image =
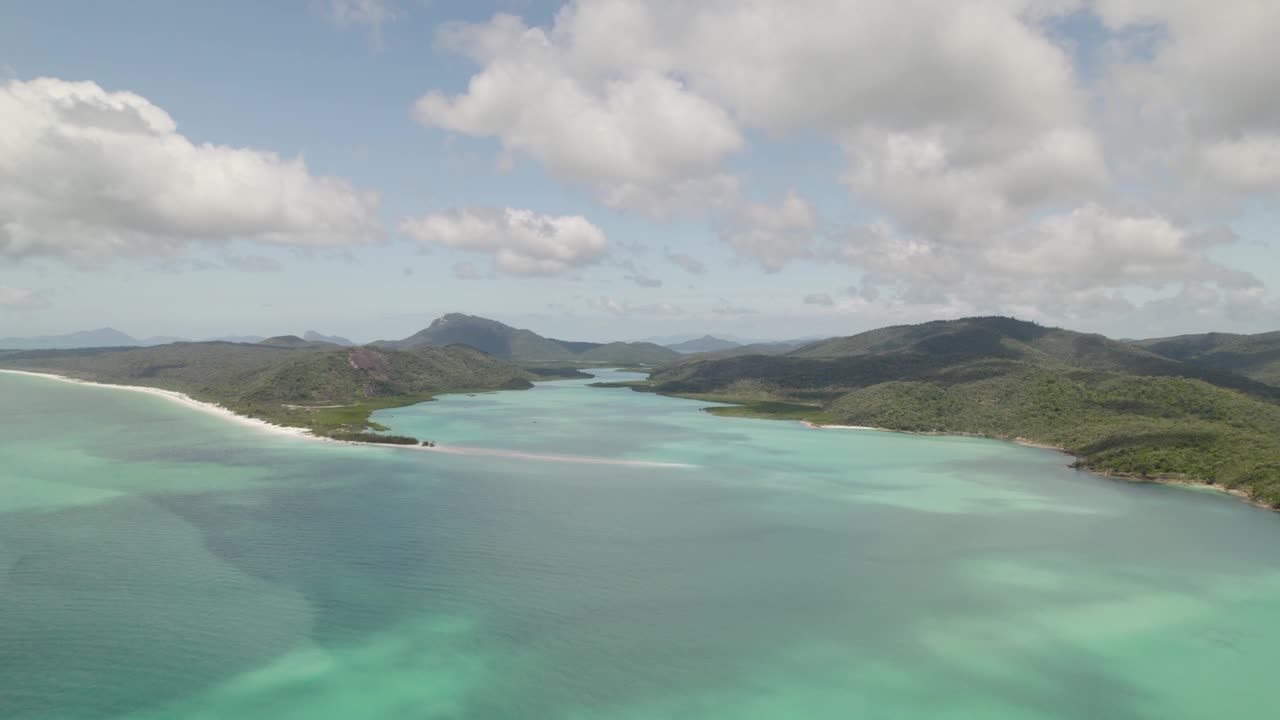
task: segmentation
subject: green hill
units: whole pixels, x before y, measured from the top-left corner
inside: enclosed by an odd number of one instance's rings
[[[407,350],[425,347],[440,347],[455,344],[467,345],[501,359],[531,362],[542,362],[572,359],[576,353],[557,342],[543,337],[529,330],[515,328],[493,320],[451,312],[435,320],[430,326],[400,341],[381,341],[375,345],[394,349]]]
[[[493,320],[456,313],[451,313],[438,318],[428,327],[401,341],[379,341],[375,346],[401,350],[455,344],[467,345],[499,358],[522,363],[571,363],[575,362],[631,364],[636,363],[664,363],[679,357],[675,351],[650,343],[598,343],[569,341],[546,338],[530,330],[515,328]]]
[[[199,400],[220,404],[234,411],[271,422],[308,428],[319,434],[359,431],[371,426],[367,417],[372,410],[422,402],[439,393],[461,390],[517,389],[531,387],[531,374],[511,364],[466,346],[396,351],[370,347],[327,349],[298,349],[268,345],[211,342],[207,343],[178,343],[155,347],[49,351],[0,352],[0,367],[54,373],[98,382],[155,387],[183,392]]]
[[[278,347],[297,349],[309,349],[313,350],[332,349],[342,347],[342,345],[326,341],[307,340],[295,335],[285,335],[267,338],[258,342],[257,344]]]
[[[1107,338],[1002,318],[971,318],[884,329],[807,345],[787,355],[734,357],[679,364],[652,375],[648,390],[745,404],[718,413],[784,417],[919,432],[970,433],[1003,438],[1020,438],[1064,448],[1077,456],[1081,467],[1120,474],[1200,481],[1241,488],[1262,502],[1280,503],[1280,391],[1237,375],[1183,364]]]
[[[138,340],[113,328],[99,328],[101,329],[75,332],[63,335],[28,337],[8,337],[0,338],[0,349],[19,350],[42,349],[66,349],[96,347],[113,347],[136,346],[140,344]]]
[[[1280,386],[1280,331],[1250,335],[1219,333],[1212,333],[1133,341],[1132,344],[1168,358],[1203,367],[1240,374],[1260,382]]]
[[[915,325],[887,327],[848,337],[834,338],[803,346],[785,355],[797,358],[841,358],[882,355],[896,352],[923,355],[952,362],[965,358],[997,358],[1026,360],[1032,362],[1056,362],[1079,368],[1143,375],[1193,377],[1224,386],[1280,398],[1280,394],[1231,372],[1212,368],[1189,365],[1134,345],[1097,335],[1049,327],[1005,317],[977,317],[948,321],[938,321]]]
[[[694,353],[713,352],[733,349],[741,346],[741,343],[722,339],[709,335],[704,335],[703,337],[679,343],[672,344],[665,346],[680,353]]]

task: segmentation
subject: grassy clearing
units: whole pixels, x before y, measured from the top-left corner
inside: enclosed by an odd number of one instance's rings
[[[834,422],[834,420],[821,406],[777,401],[750,401],[743,404],[705,408],[706,412],[717,416],[801,421],[803,420],[821,424]]]

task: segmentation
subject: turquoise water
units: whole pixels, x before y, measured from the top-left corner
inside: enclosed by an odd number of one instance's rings
[[[686,401],[557,381],[522,392],[450,396],[436,402],[377,413],[379,422],[447,446],[676,464],[688,467],[628,466],[344,445],[271,436],[146,395],[0,374],[0,718],[627,718],[1274,718],[1273,680],[1280,652],[1280,517],[1216,493],[1119,483],[1068,470],[1061,454],[991,441],[803,428],[799,424],[712,417]]]

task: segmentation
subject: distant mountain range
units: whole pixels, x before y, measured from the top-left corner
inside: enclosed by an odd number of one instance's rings
[[[583,361],[593,363],[643,364],[664,364],[680,357],[676,351],[653,343],[633,342],[600,343],[562,340],[544,337],[528,329],[519,329],[494,320],[457,313],[451,313],[438,318],[428,327],[402,340],[375,342],[373,346],[391,349],[408,350],[422,347],[464,344],[502,359],[525,363]]]
[[[1280,385],[1280,331],[1248,335],[1244,334],[1212,333],[1132,341],[1131,343],[1163,356],[1193,365],[1241,374],[1256,380],[1274,385]]]
[[[0,349],[28,350],[33,349],[69,349],[90,347],[137,346],[143,344],[133,337],[112,328],[101,328],[99,329],[75,332],[63,335],[27,337],[10,337],[0,338]]]
[[[294,335],[285,335],[267,338],[255,344],[281,348],[300,349],[325,350],[340,348],[349,345],[325,341],[313,341]]]
[[[719,338],[709,335],[665,346],[680,353],[712,352],[740,347],[741,343]]]
[[[251,335],[214,337],[197,340],[173,336],[156,336],[139,339],[110,327],[59,335],[0,338],[0,350],[72,349],[104,347],[148,347],[178,342],[212,342],[259,343],[267,339],[262,336]],[[356,343],[339,336],[328,336],[309,330],[299,339],[311,342],[323,342],[341,346],[350,346]]]
[[[313,330],[307,330],[301,338],[310,342],[322,342],[329,343],[341,346],[354,346],[356,343],[342,336],[330,335],[324,335]]]

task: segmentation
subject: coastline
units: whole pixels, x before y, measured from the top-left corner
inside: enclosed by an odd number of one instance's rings
[[[228,420],[274,435],[325,441],[333,440],[314,435],[308,429],[278,425],[234,412],[223,406],[213,403],[197,400],[181,392],[146,386],[128,385],[90,381],[56,374],[8,369],[0,369],[0,373],[12,374],[44,378],[74,384],[126,390],[162,397],[191,409]]]
[[[269,434],[324,442],[366,446],[396,448],[460,455],[501,457],[527,460],[640,467],[683,468],[693,467],[689,464],[565,455],[555,455],[462,446],[427,446],[345,440],[315,435],[308,429],[278,425],[234,412],[221,405],[197,400],[181,392],[152,387],[95,382],[56,374],[7,369],[0,369],[1,373],[43,378],[67,383],[133,391],[164,398],[188,408],[240,424]]]
[[[811,429],[842,429],[867,430],[915,435],[972,437],[1005,441],[1025,446],[1056,451],[1074,458],[1076,462],[1069,466],[1076,470],[1112,480],[1138,484],[1168,485],[1211,490],[1233,496],[1256,507],[1274,512],[1280,512],[1280,508],[1258,500],[1246,491],[1182,477],[1142,475],[1088,468],[1079,465],[1079,458],[1069,449],[1020,437],[1012,438],[987,435],[976,433],[932,431],[911,431],[869,426],[835,425],[825,425],[802,419],[801,424]]]

